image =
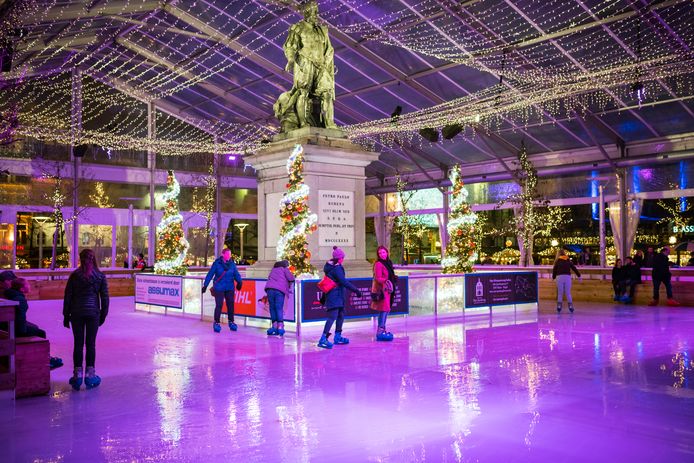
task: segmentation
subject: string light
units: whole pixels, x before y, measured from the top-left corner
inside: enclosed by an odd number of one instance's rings
[[[289,260],[289,268],[295,275],[314,274],[316,269],[310,264],[311,254],[308,248],[307,235],[317,230],[317,215],[311,213],[308,205],[309,187],[303,183],[303,145],[296,144],[287,161],[286,168],[289,178],[287,185],[287,191],[282,197],[279,203],[279,213],[282,220],[282,225],[277,245],[277,260]]]
[[[154,268],[156,274],[179,275],[185,275],[187,268],[185,263],[189,245],[183,231],[183,218],[179,211],[178,204],[178,197],[180,193],[180,185],[175,176],[173,171],[169,169],[167,179],[167,190],[162,196],[165,203],[164,216],[156,228],[157,238],[156,262]]]

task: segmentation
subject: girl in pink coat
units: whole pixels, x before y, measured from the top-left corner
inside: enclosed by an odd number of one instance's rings
[[[372,299],[371,308],[376,311],[380,312],[378,318],[378,330],[376,336],[376,341],[393,341],[393,334],[386,331],[386,322],[387,316],[391,309],[395,284],[397,280],[394,270],[392,261],[389,258],[388,250],[383,246],[379,246],[377,250],[377,259],[373,267],[373,281],[371,289]]]

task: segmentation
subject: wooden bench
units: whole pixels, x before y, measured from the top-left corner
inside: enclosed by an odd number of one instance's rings
[[[37,337],[28,337],[26,338],[17,338],[15,345],[16,378],[15,397],[17,398],[48,394],[50,390],[50,373],[49,360],[50,346],[48,340]]]

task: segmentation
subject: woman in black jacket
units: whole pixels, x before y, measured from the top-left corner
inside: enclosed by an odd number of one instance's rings
[[[88,390],[99,385],[101,381],[100,377],[95,374],[95,344],[98,328],[104,323],[108,313],[109,301],[107,281],[105,275],[99,271],[94,253],[91,249],[84,249],[80,254],[80,266],[69,277],[65,291],[63,312],[64,318],[64,326],[69,329],[71,324],[74,340],[73,360],[74,364],[74,373],[69,382],[76,391],[80,389],[83,379],[82,367],[83,359],[83,349],[86,344],[86,374],[83,380]]]

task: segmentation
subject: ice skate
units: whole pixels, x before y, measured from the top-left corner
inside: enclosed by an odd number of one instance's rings
[[[100,385],[101,379],[97,374],[96,376],[94,367],[87,367],[84,382],[87,389],[92,389]]]
[[[75,390],[79,390],[82,384],[83,380],[83,375],[82,368],[77,366],[74,370],[73,376],[70,378],[69,383],[72,387]]]

